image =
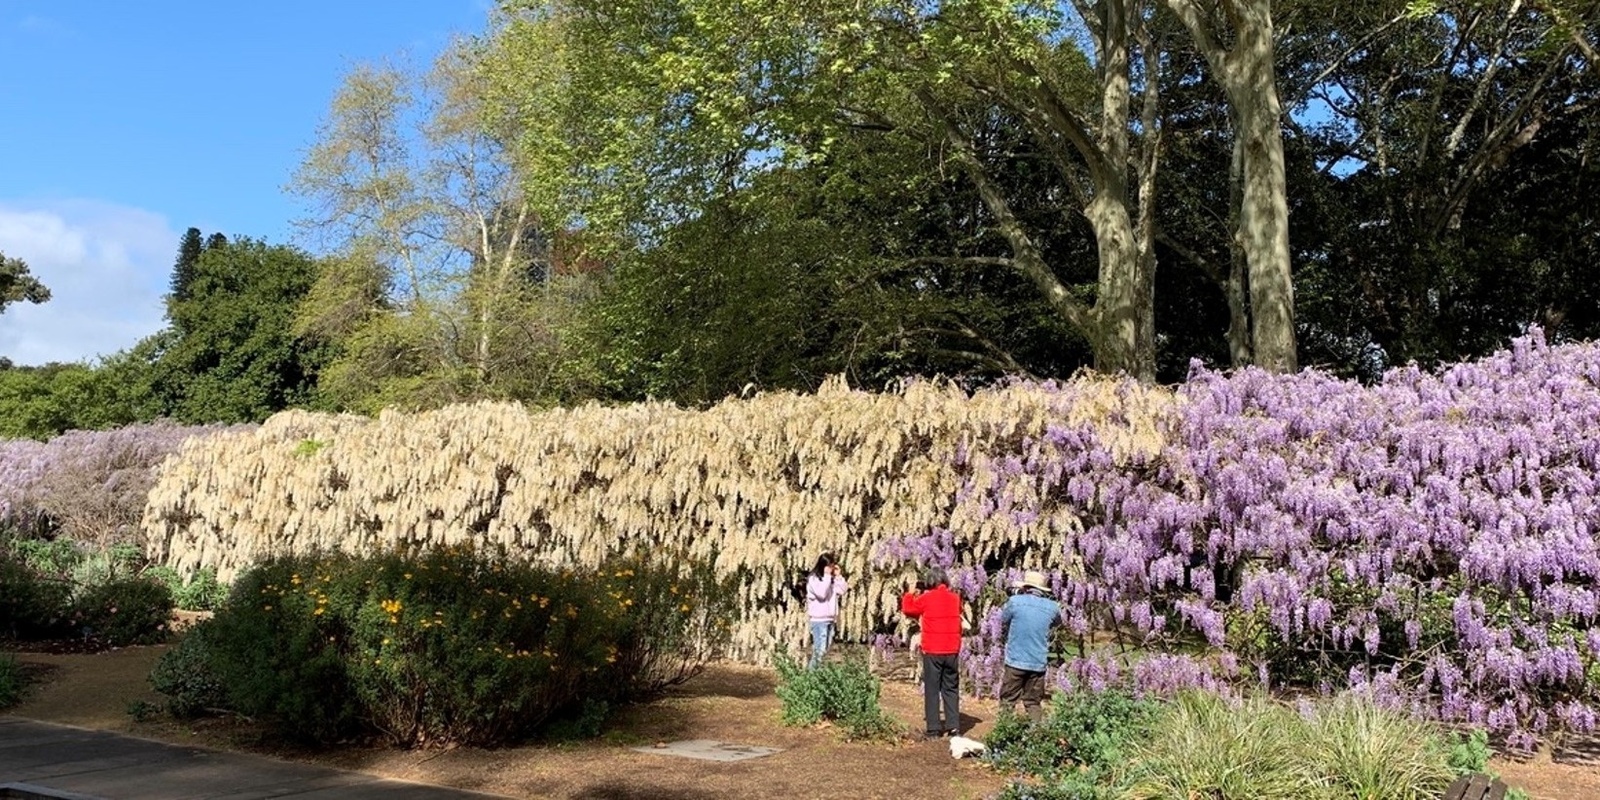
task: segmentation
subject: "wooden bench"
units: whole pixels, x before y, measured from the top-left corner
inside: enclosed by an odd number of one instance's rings
[[[1442,800],[1504,800],[1509,787],[1500,780],[1479,773],[1460,777],[1449,786],[1443,796]]]

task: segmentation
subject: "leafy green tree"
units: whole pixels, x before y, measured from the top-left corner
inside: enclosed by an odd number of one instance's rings
[[[1400,7],[1383,3],[1296,3],[1286,91],[1308,111],[1296,134],[1316,164],[1296,181],[1299,275],[1312,359],[1369,377],[1388,364],[1461,359],[1491,350],[1531,324],[1542,324],[1557,338],[1591,335],[1581,303],[1595,276],[1584,229],[1594,226],[1594,109],[1600,97],[1592,55],[1600,8],[1591,4],[1439,1]]]
[[[955,172],[970,182],[995,241],[985,248],[943,253],[946,266],[1009,269],[1031,285],[1080,341],[1089,342],[1099,367],[1153,377],[1156,343],[1153,299],[1160,161],[1161,77],[1165,55],[1184,36],[1201,50],[1230,107],[1238,164],[1231,238],[1251,279],[1238,285],[1249,311],[1250,347],[1241,354],[1276,370],[1295,367],[1293,299],[1289,278],[1283,155],[1273,64],[1274,31],[1267,2],[1081,2],[1050,7],[979,0],[931,5],[886,2],[772,2],[757,10],[724,0],[616,4],[552,0],[508,4],[512,20],[497,33],[518,66],[508,74],[566,88],[566,97],[538,85],[523,91],[531,117],[556,123],[529,122],[528,149],[555,165],[554,179],[570,178],[582,221],[641,245],[778,162],[791,166],[827,161],[840,142],[863,135],[896,135],[921,141],[924,171]],[[1097,270],[1086,283],[1068,282],[1065,267],[1041,249],[1040,240],[1085,222],[1095,237]],[[1042,224],[1018,212],[1032,199],[1012,192],[1040,181],[1016,174],[1025,169],[1046,178],[1055,216]],[[1009,152],[994,148],[996,121],[1024,135]],[[552,67],[529,71],[532,54],[544,54]],[[1170,11],[1182,25],[1156,23]]]
[[[214,235],[196,262],[187,298],[170,297],[166,308],[172,334],[151,345],[160,350],[151,365],[157,385],[164,391],[163,403],[173,417],[188,423],[258,421],[279,410],[307,403],[313,396],[317,373],[326,356],[321,347],[293,335],[293,324],[298,306],[317,281],[319,262],[298,249],[240,237],[232,242]]]
[[[507,144],[514,140],[518,122],[492,101],[483,77],[483,54],[469,42],[451,47],[425,76],[386,66],[361,66],[348,75],[295,181],[294,189],[318,206],[311,228],[329,237],[346,267],[326,273],[300,323],[341,350],[324,387],[327,397],[346,408],[369,408],[376,404],[424,405],[482,397],[534,399],[549,395],[548,382],[562,339],[558,325],[575,293],[582,294],[587,278],[559,270],[556,235],[528,193],[524,170]]]
[[[101,430],[153,419],[160,413],[153,404],[137,402],[137,385],[122,382],[125,374],[114,367],[108,367],[118,356],[99,365],[79,364],[50,364],[38,367],[16,367],[0,370],[0,438],[31,438],[43,440],[71,430]]]
[[[205,248],[199,228],[189,227],[181,240],[178,255],[175,262],[171,279],[170,295],[175,299],[184,300],[189,298],[191,285],[194,279],[198,261]]]
[[[0,313],[11,303],[24,301],[36,304],[47,302],[51,296],[49,289],[33,276],[27,264],[19,259],[8,257],[0,252]]]

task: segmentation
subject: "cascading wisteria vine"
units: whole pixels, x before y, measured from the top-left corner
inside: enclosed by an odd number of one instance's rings
[[[102,431],[70,431],[44,442],[29,440],[0,440],[0,525],[26,530],[47,527],[68,538],[94,543],[140,542],[139,524],[157,466],[189,439],[225,432],[243,432],[255,426],[185,426],[167,420]]]
[[[1551,346],[1535,330],[1495,356],[1430,373],[1411,367],[1392,371],[1370,388],[1312,371],[1285,376],[1249,369],[1224,374],[1195,367],[1170,415],[1166,446],[1157,454],[1116,453],[1088,426],[1053,425],[1012,454],[992,454],[962,465],[966,477],[952,531],[888,542],[879,551],[887,566],[910,561],[953,567],[966,587],[994,601],[988,570],[1051,565],[1073,646],[1056,679],[1063,684],[1131,683],[1148,692],[1250,680],[1275,688],[1362,689],[1386,703],[1451,721],[1484,726],[1525,747],[1554,726],[1590,731],[1600,702],[1600,553],[1596,477],[1600,468],[1600,343]],[[1033,552],[975,552],[962,532],[980,525],[1038,530],[1038,520],[1068,518],[1080,523],[1053,528],[1059,540]],[[991,686],[999,673],[997,604],[990,602],[970,644],[966,665],[979,686]]]

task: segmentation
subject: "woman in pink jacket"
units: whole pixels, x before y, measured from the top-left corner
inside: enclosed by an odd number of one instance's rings
[[[812,643],[812,656],[808,666],[813,669],[821,662],[833,638],[835,622],[838,613],[839,597],[847,590],[847,583],[840,574],[836,556],[832,553],[822,553],[806,582],[806,603]]]

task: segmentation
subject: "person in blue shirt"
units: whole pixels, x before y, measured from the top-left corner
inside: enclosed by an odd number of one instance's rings
[[[1046,577],[1039,571],[1027,571],[1024,576],[1022,588],[1007,601],[1002,611],[1001,622],[1005,635],[1005,655],[1000,697],[1000,715],[1014,714],[1015,705],[1019,700],[1034,724],[1042,720],[1041,702],[1044,690],[1050,628],[1061,623],[1061,605],[1047,596],[1049,592]]]

